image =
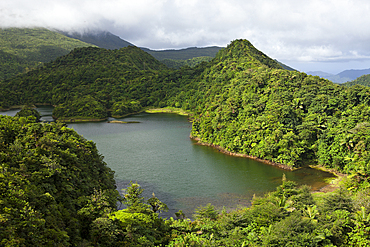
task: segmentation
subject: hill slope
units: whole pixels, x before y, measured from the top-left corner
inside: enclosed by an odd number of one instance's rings
[[[107,210],[115,210],[118,197],[114,179],[114,173],[107,166],[98,152],[94,143],[85,139],[74,131],[61,124],[48,124],[36,123],[24,117],[16,117],[0,116],[0,159],[2,170],[0,174],[0,214],[1,218],[0,231],[1,244],[5,246],[69,246],[89,236],[89,226],[100,213],[93,209],[94,204]]]
[[[336,75],[320,71],[313,71],[307,72],[308,74],[313,75],[319,76],[327,79],[333,82],[338,83],[345,83],[356,79],[366,74],[370,74],[370,69],[366,69],[358,70],[352,69],[350,70],[346,70],[341,72],[337,74]]]
[[[38,28],[30,29],[26,28],[22,29],[16,28],[10,28],[8,29],[0,29],[0,80],[3,79],[9,78],[19,73],[25,72],[36,67],[41,65],[42,63],[49,62],[60,56],[68,54],[73,49],[80,47],[93,46],[75,39],[69,38],[61,34],[42,28]]]
[[[175,60],[186,60],[191,59],[195,57],[203,57],[201,56],[210,57],[215,57],[218,51],[222,49],[222,47],[212,46],[214,47],[205,47],[201,48],[193,47],[177,50],[164,50],[158,51],[152,50],[145,48],[141,48],[141,49],[150,54],[158,60],[170,59]]]
[[[110,112],[114,115],[123,115],[147,106],[176,106],[195,113],[191,135],[197,140],[216,146],[225,151],[259,158],[293,167],[300,166],[311,162],[326,165],[345,172],[358,171],[369,173],[366,161],[370,156],[365,149],[370,143],[366,136],[370,129],[366,123],[370,121],[370,89],[365,87],[342,87],[322,78],[311,76],[295,71],[284,70],[279,63],[265,55],[246,40],[236,40],[226,48],[221,50],[211,62],[201,64],[193,68],[182,68],[178,70],[168,70],[150,55],[135,47],[129,47],[112,51],[96,48],[80,48],[40,69],[1,84],[1,92],[2,106],[29,103],[46,103],[56,105],[54,116],[61,118],[91,117],[99,119],[106,117]]]
[[[91,47],[75,49],[70,53],[51,62],[38,69],[1,83],[0,100],[0,105],[3,109],[14,105],[35,104],[39,103],[55,105],[66,104],[55,109],[55,117],[85,117],[99,119],[107,117],[107,110],[113,108],[122,113],[114,104],[120,102],[121,108],[125,107],[133,100],[139,101],[141,106],[158,105],[169,90],[166,85],[177,86],[173,81],[158,77],[170,73],[167,67],[151,56],[136,47],[130,46],[119,50],[109,50]],[[95,107],[84,106],[89,104]]]
[[[75,32],[73,33],[63,32],[59,32],[62,34],[72,38],[77,39],[86,43],[92,44],[97,46],[101,48],[110,49],[118,49],[123,48],[129,46],[134,46],[132,43],[128,42],[113,34],[109,32],[107,32],[101,31],[103,32],[95,32],[79,33]]]
[[[370,87],[370,74],[365,75],[361,76],[355,80],[344,83],[343,85],[348,86],[358,85],[362,85],[365,86]]]
[[[255,49],[248,41],[235,41],[224,50],[218,53],[216,57],[198,78],[186,86],[182,93],[175,97],[173,104],[195,112],[191,135],[201,142],[213,145],[229,153],[231,152],[267,160],[293,167],[309,163],[322,164],[346,172],[362,170],[364,174],[369,173],[365,160],[370,158],[365,149],[370,143],[366,136],[370,131],[366,123],[370,121],[370,106],[370,90],[365,87],[342,87],[322,78],[310,76],[296,71],[282,70],[276,62]],[[349,158],[356,157],[355,161]]]
[[[352,69],[350,70],[346,70],[341,72],[337,74],[338,76],[342,77],[351,78],[349,79],[354,80],[361,76],[366,74],[370,74],[370,69],[362,69],[360,70],[356,69]]]
[[[13,94],[8,100],[16,99],[17,103],[50,102],[61,103],[61,114],[69,114],[75,103],[79,109],[81,100],[85,111],[111,105],[115,108],[135,107],[138,97],[147,106],[166,104],[184,108],[194,112],[191,134],[194,138],[226,151],[296,166],[306,162],[318,163],[352,175],[354,179],[346,181],[346,188],[315,201],[307,186],[296,188],[293,182],[284,180],[277,190],[262,197],[254,197],[251,207],[220,213],[212,206],[208,205],[197,210],[194,221],[181,219],[185,215],[180,211],[176,214],[180,220],[159,218],[157,213],[167,208],[155,195],[147,200],[141,196],[142,188],[134,182],[124,191],[124,202],[127,206],[125,210],[114,211],[117,193],[114,189],[113,175],[97,152],[95,145],[61,124],[39,124],[23,117],[15,118],[0,116],[0,158],[2,169],[0,176],[0,219],[0,235],[3,244],[11,246],[23,245],[28,246],[58,245],[63,246],[153,246],[199,245],[214,246],[284,246],[294,243],[298,246],[368,246],[370,242],[368,234],[364,234],[368,228],[370,169],[370,89],[362,86],[342,87],[324,79],[293,71],[282,70],[279,64],[256,49],[247,40],[236,40],[208,63],[203,63],[193,69],[167,70],[153,57],[134,47],[112,51],[96,48],[80,48],[36,70],[0,85],[0,94],[7,90],[0,98]],[[360,191],[355,197],[347,194],[352,190]]]

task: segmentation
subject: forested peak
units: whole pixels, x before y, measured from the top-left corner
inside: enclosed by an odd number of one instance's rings
[[[270,68],[283,69],[281,65],[277,62],[269,57],[265,54],[254,47],[249,41],[244,39],[239,39],[241,40],[236,40],[232,42],[224,49],[223,49],[217,54],[216,59],[221,60],[231,60],[240,64],[251,68],[255,67],[259,67],[264,65]]]
[[[126,68],[142,70],[151,69],[155,70],[166,69],[166,66],[161,63],[149,54],[143,51],[139,48],[134,46],[130,46],[115,50],[110,50],[102,48],[93,47],[89,47],[77,48],[72,51],[68,54],[59,58],[54,62],[51,63],[51,65],[58,64],[56,65],[65,64],[73,64],[102,66],[106,66],[107,64],[111,64],[115,66],[119,65],[122,70],[122,65]]]
[[[359,84],[360,85],[366,86],[370,86],[370,74],[366,74],[368,75],[364,75],[352,81],[347,82],[342,85],[348,86],[351,86]]]

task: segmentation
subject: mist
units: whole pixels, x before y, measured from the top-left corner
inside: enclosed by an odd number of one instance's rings
[[[233,40],[241,38],[247,39],[259,49],[271,57],[284,62],[302,71],[307,71],[315,68],[332,73],[339,72],[347,66],[358,66],[350,68],[370,68],[370,49],[368,45],[370,40],[370,30],[366,27],[370,26],[370,2],[364,0],[352,1],[317,0],[305,1],[282,0],[277,2],[270,0],[249,1],[239,0],[190,0],[186,1],[150,0],[123,1],[113,0],[57,0],[53,1],[41,0],[14,0],[0,2],[0,27],[4,28],[13,27],[41,27],[79,33],[98,31],[108,31],[138,46],[159,49],[213,46],[225,46]]]

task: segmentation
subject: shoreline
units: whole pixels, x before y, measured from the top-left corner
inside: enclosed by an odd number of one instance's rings
[[[113,123],[124,124],[137,123],[141,123],[138,121],[127,121],[113,120],[109,120],[111,121],[107,121],[107,123]]]
[[[145,112],[148,113],[152,114],[153,113],[171,113],[186,116],[190,116],[193,114],[191,113],[186,111],[180,108],[168,107],[164,107],[166,108],[158,108],[146,109]]]
[[[279,163],[274,162],[264,159],[259,158],[254,156],[243,154],[231,152],[225,149],[220,146],[214,144],[206,143],[202,142],[199,137],[194,137],[190,135],[190,139],[197,141],[196,145],[200,145],[212,147],[216,149],[222,153],[232,156],[247,158],[255,160],[266,164],[280,168],[280,169],[292,171],[298,169],[300,168],[293,168],[289,166]]]
[[[200,138],[196,137],[194,137],[190,135],[190,139],[191,139],[197,142],[196,145],[200,145],[207,146],[214,148],[220,152],[227,155],[252,159],[268,165],[269,165],[285,170],[293,171],[301,168],[302,167],[296,168],[295,168],[279,163],[273,162],[269,160],[259,158],[254,156],[243,154],[231,152],[217,145],[203,142],[201,142]],[[316,169],[333,174],[335,177],[329,181],[326,185],[317,190],[310,192],[313,193],[329,193],[339,188],[338,184],[348,175],[344,174],[343,174],[333,169],[331,169],[324,167],[320,165],[309,165],[307,166],[313,169]]]
[[[100,122],[105,121],[109,118],[96,119],[90,118],[92,119],[86,118],[65,118],[59,119],[61,118],[54,118],[54,117],[52,118],[56,121],[54,122],[70,123],[87,122]]]

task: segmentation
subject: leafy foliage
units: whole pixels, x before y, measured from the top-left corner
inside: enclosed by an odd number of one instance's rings
[[[65,246],[78,242],[90,235],[87,227],[100,213],[93,214],[93,210],[89,211],[89,216],[82,217],[83,208],[91,208],[96,202],[96,193],[103,193],[99,200],[102,204],[99,209],[106,208],[110,210],[115,209],[118,197],[112,172],[102,160],[101,156],[98,152],[94,143],[86,140],[71,129],[67,128],[63,125],[53,123],[49,124],[35,123],[33,118],[0,116],[0,162],[1,166],[0,181],[0,216],[1,222],[0,227],[1,245],[35,246],[60,245]]]
[[[128,114],[140,111],[142,107],[141,108],[140,102],[136,101],[126,102],[128,101],[118,101],[120,102],[115,102],[112,109],[112,116],[115,117],[119,117],[124,116]]]
[[[141,196],[142,188],[134,182],[125,192],[126,210],[114,211],[117,196],[112,173],[104,164],[94,145],[61,124],[36,124],[33,118],[0,117],[0,157],[1,161],[0,186],[1,193],[0,222],[1,245],[76,245],[81,243],[105,246],[301,246],[366,246],[369,242],[369,182],[370,90],[365,86],[342,87],[327,80],[294,71],[283,70],[281,65],[256,49],[247,40],[237,40],[219,52],[212,61],[194,66],[171,70],[138,48],[129,47],[113,51],[96,48],[80,48],[27,74],[1,83],[1,107],[31,103],[47,103],[57,105],[54,115],[58,117],[106,117],[109,111],[118,115],[134,112],[148,106],[171,106],[194,112],[191,136],[201,141],[216,145],[228,151],[249,155],[296,167],[309,162],[316,162],[343,172],[351,174],[347,190],[342,189],[316,202],[307,186],[298,188],[294,183],[286,181],[273,192],[253,199],[251,207],[231,212],[219,211],[211,205],[199,208],[192,222],[179,212],[180,219],[161,219],[157,213],[168,208],[155,195],[147,200]]]
[[[114,51],[90,47],[75,50],[69,54],[45,65],[41,69],[32,71],[27,74],[19,76],[13,80],[0,83],[2,87],[0,104],[4,107],[15,105],[42,103],[62,106],[56,108],[53,116],[60,117],[78,116],[83,117],[93,114],[92,118],[96,118],[95,114],[101,117],[108,115],[108,109],[112,108],[115,102],[128,101],[139,101],[142,106],[166,104],[163,101],[169,90],[179,85],[173,82],[172,72],[167,70],[165,66],[146,53],[135,47],[128,47]],[[88,104],[95,108],[88,112],[84,112],[84,107]]]
[[[230,152],[240,153],[295,167],[310,163],[318,163],[348,173],[357,173],[361,180],[367,181],[369,172],[368,132],[370,92],[368,88],[360,86],[342,87],[327,80],[294,71],[283,70],[280,64],[259,51],[247,40],[235,40],[226,49],[221,49],[213,60],[207,63],[203,62],[193,68],[185,66],[178,70],[170,70],[150,55],[135,47],[128,47],[112,51],[93,47],[77,49],[38,70],[2,83],[0,92],[3,106],[42,103],[57,105],[53,115],[57,118],[87,118],[102,119],[110,115],[123,116],[149,106],[162,107],[167,106],[181,108],[194,113],[191,136],[202,142],[209,143]]]
[[[369,87],[370,85],[370,74],[365,74],[367,75],[363,75],[356,79],[355,80],[344,83],[343,85],[347,86],[360,85],[366,86]]]
[[[61,34],[42,28],[35,28],[31,29],[25,28],[7,28],[5,29],[0,29],[0,41],[1,45],[0,50],[0,80],[10,78],[20,73],[26,72],[39,66],[43,63],[52,61],[58,57],[65,55],[75,48],[80,47],[92,46],[91,44],[85,43],[65,36]]]
[[[204,56],[200,57],[196,57],[191,59],[186,60],[182,60],[166,59],[161,60],[161,62],[170,68],[178,69],[184,66],[194,67],[199,64],[203,62],[208,62],[212,60],[213,58],[211,57]]]
[[[18,117],[26,117],[33,116],[35,119],[35,121],[40,121],[41,116],[39,112],[35,109],[32,108],[28,106],[24,106],[19,112],[17,112],[15,116]]]
[[[158,60],[161,61],[165,59],[178,60],[186,60],[198,57],[215,57],[218,51],[223,48],[214,46],[212,47],[206,47],[202,48],[192,47],[184,49],[176,50],[159,50],[159,51],[147,49],[145,48],[140,48],[154,57]]]
[[[107,117],[107,112],[102,103],[96,100],[90,95],[87,95],[81,98],[76,98],[71,101],[68,101],[64,103],[59,105],[54,109],[53,113],[53,117],[57,119],[72,119],[76,118],[79,119],[83,118],[92,119],[103,119]]]

